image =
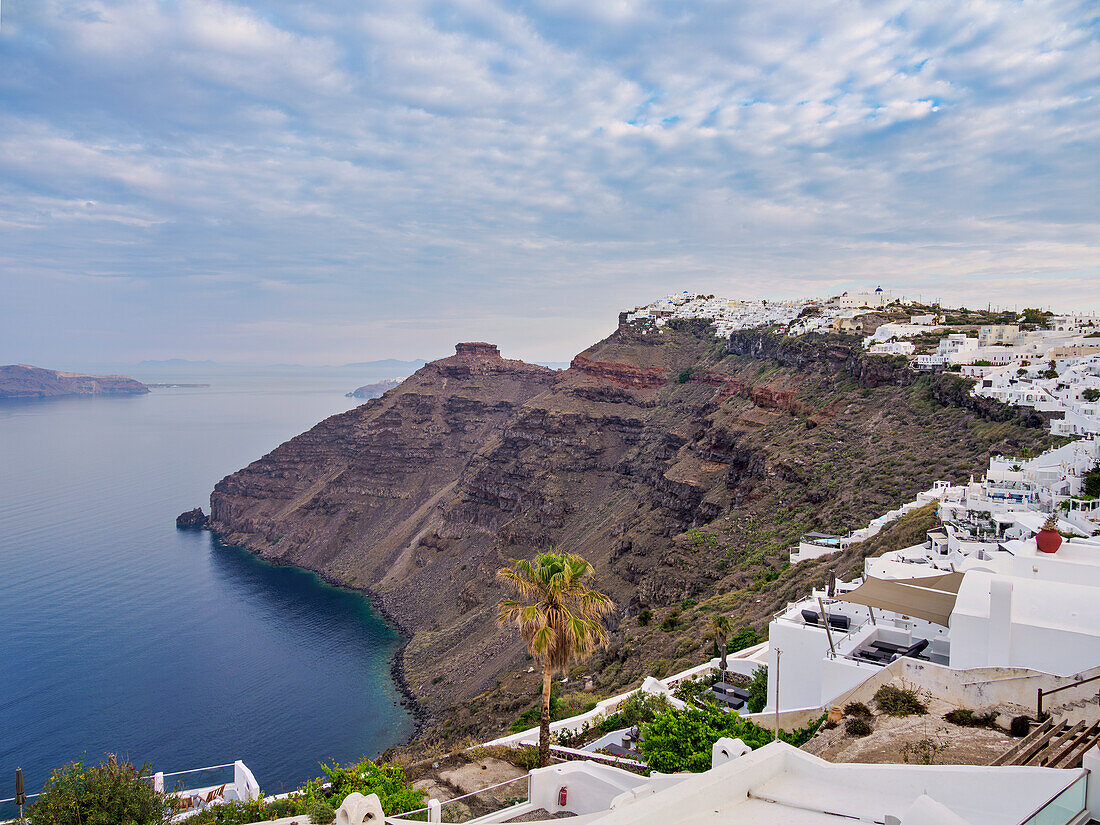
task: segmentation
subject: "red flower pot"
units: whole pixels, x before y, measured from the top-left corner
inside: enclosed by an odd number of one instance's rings
[[[1056,553],[1062,542],[1062,537],[1057,531],[1042,529],[1036,536],[1036,541],[1038,549],[1042,552],[1047,553]]]

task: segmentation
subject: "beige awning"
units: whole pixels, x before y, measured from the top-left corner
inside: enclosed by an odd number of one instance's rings
[[[867,577],[862,585],[848,593],[836,595],[839,600],[895,612],[907,616],[920,618],[947,627],[949,618],[956,601],[963,574],[954,572],[931,576],[906,579],[883,579]]]

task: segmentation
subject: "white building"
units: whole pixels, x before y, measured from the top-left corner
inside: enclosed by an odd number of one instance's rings
[[[547,821],[562,816],[579,825],[836,825],[847,822],[915,825],[1080,825],[1094,812],[1096,786],[1087,768],[1005,767],[942,765],[833,764],[779,741],[750,752],[738,739],[720,739],[714,744],[710,770],[701,773],[641,776],[590,762],[570,762],[530,772],[528,801],[477,820],[484,823],[509,821],[523,815],[525,821]],[[387,816],[385,821],[394,825],[412,821]]]
[[[998,344],[1011,344],[1016,342],[1020,334],[1019,324],[999,324],[997,325],[984,325],[980,327],[978,339],[981,346],[988,346]]]
[[[839,305],[846,309],[859,309],[863,308],[872,309],[883,307],[895,300],[891,292],[884,291],[882,287],[878,287],[873,291],[869,292],[843,293],[839,299]]]

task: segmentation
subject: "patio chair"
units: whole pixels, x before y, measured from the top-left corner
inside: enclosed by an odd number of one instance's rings
[[[801,614],[806,624],[816,625],[819,624],[819,614],[815,611],[806,609],[802,609]]]
[[[190,810],[194,807],[194,799],[190,796],[174,796],[170,802],[171,810],[175,813],[179,813]]]
[[[907,657],[914,658],[919,658],[921,653],[930,645],[930,641],[927,639],[922,639],[912,645],[899,654],[898,655],[899,658]]]
[[[203,798],[201,807],[206,807],[213,803],[214,801],[223,797],[226,786],[226,784],[224,784],[217,788],[213,789]]]
[[[850,627],[850,618],[845,615],[829,615],[827,618],[828,624],[833,628],[847,631]]]

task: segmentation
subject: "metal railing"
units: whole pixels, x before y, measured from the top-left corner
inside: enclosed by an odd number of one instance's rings
[[[487,817],[500,811],[523,804],[530,801],[530,773],[508,780],[443,801],[432,799],[427,806],[386,817],[386,823],[406,821],[416,816],[421,821],[436,823],[463,823]],[[505,796],[501,794],[495,794],[489,797],[488,801],[480,801],[476,804],[471,804],[468,800],[517,783],[523,783],[522,796]],[[444,819],[445,808],[448,816]]]
[[[1043,703],[1044,697],[1069,689],[1077,687],[1095,681],[1100,680],[1100,674],[1055,688],[1046,690],[1039,688],[1037,690],[1037,717],[1041,719],[1043,715]]]

